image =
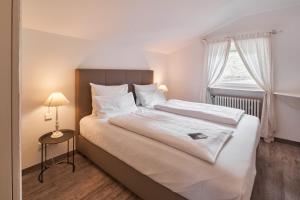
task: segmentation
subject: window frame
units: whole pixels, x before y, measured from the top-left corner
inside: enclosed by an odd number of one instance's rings
[[[226,89],[235,90],[239,90],[256,91],[263,91],[258,85],[250,84],[233,83],[218,83],[214,84],[211,88]]]

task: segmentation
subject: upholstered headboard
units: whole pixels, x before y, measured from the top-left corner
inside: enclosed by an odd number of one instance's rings
[[[79,122],[81,118],[92,113],[91,96],[91,89],[89,83],[92,83],[104,85],[112,85],[129,84],[129,91],[133,91],[133,84],[149,84],[153,83],[153,70],[123,70],[101,69],[76,69],[75,74],[75,93],[76,115],[76,131],[79,135]]]

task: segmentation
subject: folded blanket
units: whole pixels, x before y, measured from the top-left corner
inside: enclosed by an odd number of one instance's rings
[[[191,102],[173,99],[168,101],[164,104],[155,105],[154,107],[155,109],[163,111],[177,114],[191,117],[201,119],[207,120],[219,123],[234,125],[237,125],[242,116],[245,112],[246,111],[238,109],[227,107],[214,105],[201,103]]]
[[[115,125],[125,129],[157,141],[177,149],[211,163],[214,163],[219,153],[227,141],[231,136],[233,131],[213,124],[208,122],[162,112],[153,110],[148,110],[144,109],[130,114],[116,116],[109,119],[109,122]],[[207,138],[199,139],[194,139],[188,134],[193,134],[195,133],[199,133]]]

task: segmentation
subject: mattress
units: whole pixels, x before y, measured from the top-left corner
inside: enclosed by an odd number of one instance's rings
[[[158,183],[168,188],[174,192],[188,199],[194,200],[198,199],[221,200],[248,200],[250,199],[256,172],[255,162],[256,158],[256,150],[259,140],[259,122],[258,118],[248,115],[244,115],[240,121],[237,127],[223,126],[234,131],[233,136],[224,147],[220,153],[215,164],[210,164],[202,160],[154,140],[148,138],[110,124],[107,119],[100,119],[92,115],[81,118],[80,125],[80,134],[89,141],[103,149],[129,165],[141,173],[149,177]]]

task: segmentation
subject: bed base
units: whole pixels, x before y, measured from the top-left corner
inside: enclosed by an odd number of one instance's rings
[[[140,197],[145,200],[186,200],[185,198],[154,181],[148,177],[142,174],[124,162],[115,157],[99,147],[90,142],[79,134],[77,137],[77,151],[78,151],[111,176],[125,186],[130,190]]]

